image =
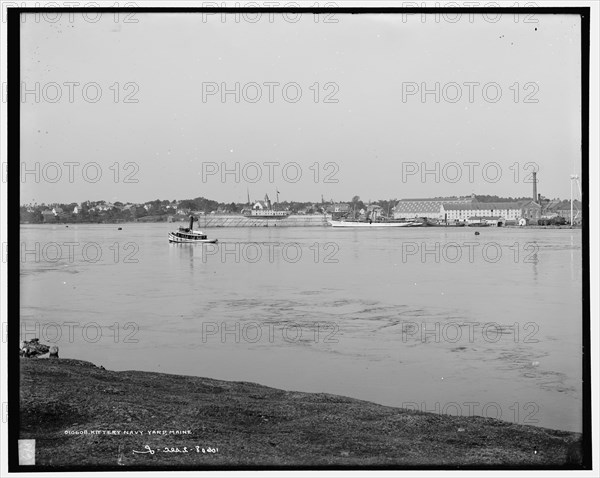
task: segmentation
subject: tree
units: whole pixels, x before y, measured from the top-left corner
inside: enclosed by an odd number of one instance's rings
[[[182,200],[179,205],[179,209],[185,209],[196,210],[199,208],[198,207],[195,201],[191,200]]]

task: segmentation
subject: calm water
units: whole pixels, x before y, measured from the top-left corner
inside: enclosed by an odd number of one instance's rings
[[[254,382],[290,390],[336,393],[385,404],[450,414],[479,415],[552,428],[581,431],[581,340],[582,288],[581,231],[483,228],[477,237],[472,228],[424,228],[356,231],[327,228],[208,228],[209,237],[219,238],[220,246],[172,245],[167,240],[170,224],[125,224],[120,232],[115,225],[22,226],[21,320],[22,338],[40,337],[42,342],[59,344],[61,356],[88,360],[109,369],[157,371]]]

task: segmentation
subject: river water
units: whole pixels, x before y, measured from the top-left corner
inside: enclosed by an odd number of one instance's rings
[[[61,357],[84,359],[113,370],[146,370],[253,382],[289,390],[335,393],[384,404],[454,415],[480,415],[519,423],[581,432],[582,239],[580,230],[482,228],[476,237],[473,228],[403,228],[372,230],[320,228],[207,228],[208,237],[220,239],[218,245],[174,245],[166,240],[171,223],[111,225],[25,225],[21,227],[21,339],[39,338],[42,343],[59,345]]]

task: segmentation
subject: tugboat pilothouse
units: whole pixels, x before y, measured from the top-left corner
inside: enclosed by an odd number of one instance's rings
[[[216,239],[208,239],[206,235],[202,233],[202,231],[197,230],[193,230],[194,217],[190,216],[189,228],[179,227],[178,231],[174,232],[169,232],[168,236],[169,238],[169,242],[178,243],[216,243],[219,241]]]

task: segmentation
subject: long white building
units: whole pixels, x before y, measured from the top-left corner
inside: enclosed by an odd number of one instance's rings
[[[469,204],[451,204],[443,203],[441,209],[441,219],[450,223],[461,222],[465,222],[471,217],[498,217],[506,221],[518,221],[522,216],[523,207],[522,203],[516,202],[482,203],[476,202]]]
[[[398,219],[425,218],[437,220],[444,220],[444,213],[442,207],[445,204],[469,205],[476,203],[476,199],[472,196],[470,197],[459,197],[427,199],[404,199],[399,201],[393,210],[393,218]]]

